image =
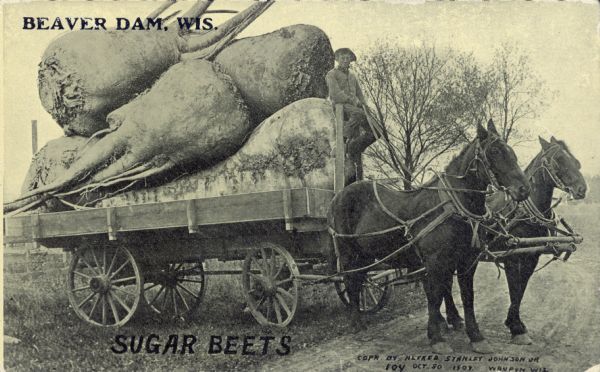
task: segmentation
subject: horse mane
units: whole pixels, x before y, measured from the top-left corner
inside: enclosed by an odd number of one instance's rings
[[[581,167],[581,165],[579,161],[573,154],[567,145],[563,140],[556,140],[556,143],[561,146],[568,155],[574,159],[578,167]]]
[[[476,139],[474,139],[464,146],[459,153],[454,156],[446,166],[443,171],[447,172],[451,167],[453,167],[457,165],[456,163],[463,160],[463,158],[467,152],[471,149],[471,145],[473,144]]]
[[[539,164],[544,153],[543,149],[542,151],[538,152],[536,155],[530,162],[527,166],[524,171],[525,174],[531,174],[528,172],[531,172],[533,167]]]

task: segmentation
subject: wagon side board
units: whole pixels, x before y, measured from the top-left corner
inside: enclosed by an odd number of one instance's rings
[[[38,241],[46,246],[60,246],[61,241],[66,243],[77,237],[89,237],[103,235],[110,240],[118,240],[128,233],[173,229],[180,230],[184,229],[190,235],[208,232],[214,238],[219,233],[227,235],[228,225],[243,224],[250,228],[256,225],[273,224],[270,228],[282,231],[307,232],[325,231],[327,210],[334,193],[330,190],[300,188],[247,194],[231,195],[209,198],[95,209],[36,214],[8,217],[4,221],[5,243],[14,243]]]

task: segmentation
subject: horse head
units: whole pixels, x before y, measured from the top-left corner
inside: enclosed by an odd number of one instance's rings
[[[540,158],[541,163],[536,169],[542,170],[550,179],[554,187],[558,188],[568,193],[575,199],[583,199],[586,195],[587,188],[585,180],[580,171],[581,165],[579,161],[575,158],[563,141],[558,140],[552,135],[550,143],[539,136],[539,140],[542,147],[542,152]]]
[[[529,196],[530,188],[527,178],[521,169],[518,164],[517,158],[513,150],[501,137],[498,133],[492,120],[490,119],[487,125],[487,130],[480,124],[478,124],[476,141],[474,141],[479,151],[476,151],[475,158],[480,161],[474,161],[479,178],[497,188],[506,190],[513,200],[520,201],[524,200]]]

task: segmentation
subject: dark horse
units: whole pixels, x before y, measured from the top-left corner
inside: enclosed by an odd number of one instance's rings
[[[480,332],[475,317],[473,303],[473,279],[480,251],[477,247],[477,218],[485,215],[485,191],[490,184],[503,188],[517,201],[524,200],[529,194],[529,185],[513,151],[499,136],[494,125],[490,120],[487,130],[478,124],[476,138],[462,150],[460,154],[451,161],[444,173],[437,176],[420,189],[409,192],[398,192],[367,181],[352,184],[345,188],[333,199],[329,213],[329,225],[334,238],[339,267],[343,270],[352,313],[351,320],[355,328],[361,327],[359,307],[359,293],[366,276],[365,270],[357,270],[384,258],[410,241],[415,242],[385,261],[395,267],[412,269],[425,266],[427,273],[424,282],[429,314],[427,333],[434,352],[439,353],[451,353],[451,349],[442,336],[439,323],[443,318],[440,311],[443,296],[451,287],[453,271],[457,270],[466,321],[466,331],[476,352],[487,353],[492,351]]]
[[[518,215],[520,221],[510,226],[509,233],[518,237],[541,237],[550,235],[547,224],[553,224],[552,199],[554,188],[558,188],[570,194],[576,199],[581,199],[585,197],[587,189],[584,177],[580,171],[580,163],[572,154],[564,142],[551,137],[551,143],[540,137],[539,139],[542,149],[526,168],[525,173],[532,187],[530,198],[536,209],[548,220],[544,224],[534,220],[528,220],[526,216]],[[531,344],[532,340],[527,333],[527,328],[520,318],[520,305],[529,280],[534,272],[541,254],[524,254],[511,256],[503,259],[511,302],[505,323],[512,335],[512,343],[523,345]],[[448,321],[456,327],[460,325],[460,319],[452,297],[451,290],[444,297]],[[494,195],[489,199],[489,204],[492,209],[500,212],[514,210],[514,203],[504,201],[503,195]],[[491,249],[499,249],[503,247],[491,247]]]

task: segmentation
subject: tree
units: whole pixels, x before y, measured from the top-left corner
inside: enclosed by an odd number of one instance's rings
[[[471,55],[457,53],[450,50],[441,52],[430,46],[406,48],[379,43],[362,57],[356,69],[365,96],[373,108],[372,118],[386,130],[389,141],[378,141],[365,152],[377,171],[387,178],[401,177],[404,189],[411,189],[415,181],[423,176],[428,167],[439,157],[467,140],[467,130],[486,116],[485,104],[491,89],[489,76],[477,66]],[[394,154],[399,164],[395,164],[394,160]]]
[[[536,118],[543,108],[547,106],[549,100],[553,94],[546,89],[545,84],[532,69],[527,55],[514,44],[504,44],[495,51],[493,60],[487,72],[492,85],[492,89],[486,103],[486,109],[488,116],[493,118],[502,137],[506,141],[514,145],[533,137],[529,131],[522,125],[525,121]]]

